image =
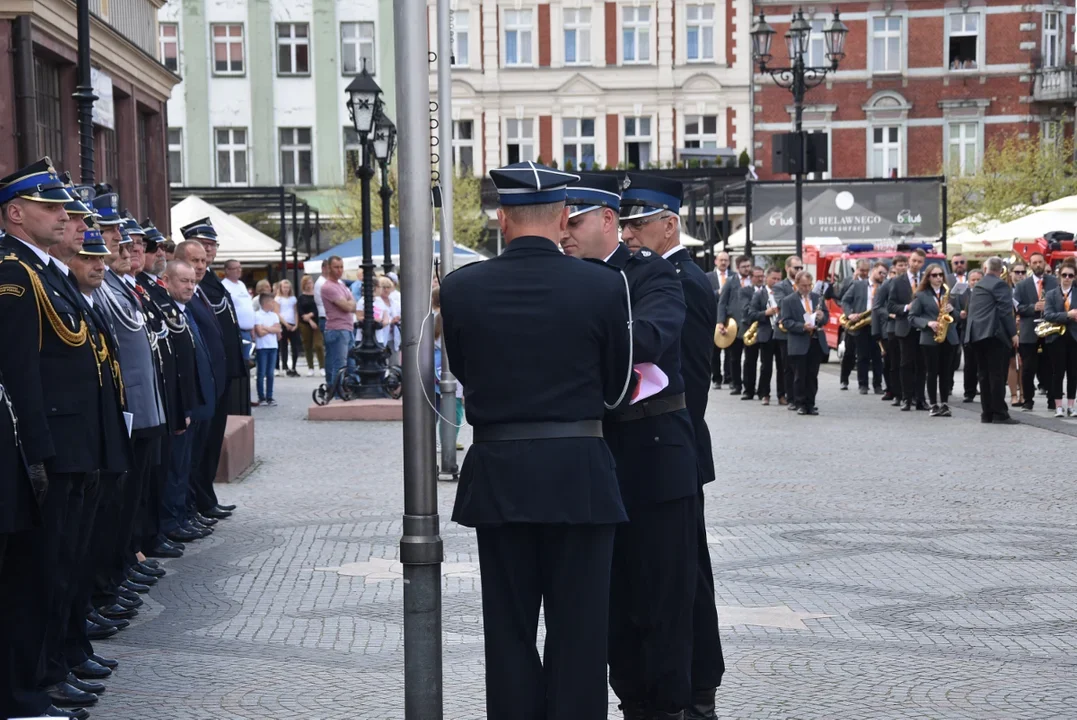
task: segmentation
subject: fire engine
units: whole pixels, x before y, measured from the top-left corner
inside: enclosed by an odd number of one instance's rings
[[[1038,253],[1043,254],[1046,259],[1048,266],[1054,270],[1066,257],[1077,257],[1077,244],[1074,233],[1062,231],[1052,231],[1044,234],[1044,236],[1028,242],[1016,241],[1013,247],[1014,254],[1022,258],[1025,262],[1029,261],[1031,255]]]
[[[889,266],[894,255],[907,253],[919,248],[927,254],[926,265],[939,264],[946,268],[945,255],[936,251],[932,243],[854,243],[849,245],[821,246],[805,246],[803,257],[805,268],[812,272],[817,280],[827,280],[833,283],[835,288],[845,289],[848,278],[854,277],[857,260],[866,259],[873,263],[882,262]],[[828,300],[830,318],[825,330],[827,342],[831,348],[837,348],[842,336],[842,330],[839,321],[842,311],[839,298]]]

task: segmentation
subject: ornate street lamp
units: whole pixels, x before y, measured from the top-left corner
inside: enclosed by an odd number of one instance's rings
[[[809,50],[811,34],[811,24],[805,17],[802,9],[798,9],[794,15],[785,37],[790,63],[789,67],[768,67],[773,57],[770,52],[775,31],[767,22],[762,10],[750,31],[754,57],[760,73],[770,75],[777,85],[792,91],[794,101],[795,133],[798,137],[797,146],[800,154],[794,175],[795,187],[795,209],[796,251],[799,256],[803,249],[802,188],[806,139],[802,127],[803,106],[806,91],[822,83],[828,73],[837,70],[839,62],[845,57],[844,47],[848,29],[840,19],[839,11],[835,9],[832,21],[823,28],[827,64],[817,67],[806,65],[805,58]]]
[[[384,386],[383,354],[375,339],[373,298],[374,266],[372,255],[372,236],[370,202],[371,197],[370,186],[374,171],[371,165],[371,156],[374,152],[371,134],[374,130],[375,119],[380,112],[381,104],[381,89],[367,70],[364,62],[361,71],[346,88],[348,99],[346,103],[354,128],[359,136],[360,144],[360,158],[356,172],[361,183],[363,252],[363,300],[364,318],[362,323],[363,335],[359,350],[358,372],[360,379],[359,397],[363,399],[383,398],[387,395]]]
[[[383,241],[383,270],[387,274],[393,270],[394,266],[392,261],[390,225],[391,217],[391,197],[393,192],[389,184],[389,174],[388,169],[395,151],[396,135],[396,127],[381,109],[376,118],[373,144],[375,156],[381,167],[381,186],[379,191],[382,207]]]

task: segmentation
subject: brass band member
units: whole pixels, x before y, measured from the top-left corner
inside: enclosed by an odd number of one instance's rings
[[[963,403],[973,403],[978,393],[978,371],[977,367],[978,355],[969,351],[969,345],[965,338],[964,330],[967,323],[969,304],[973,288],[983,278],[983,272],[977,269],[967,272],[968,290],[959,296],[957,304],[959,308],[960,321],[958,325],[959,329],[959,338],[962,342],[964,350],[964,394]]]
[[[790,409],[796,409],[799,415],[819,415],[815,403],[818,386],[818,374],[821,361],[830,352],[823,329],[828,321],[829,313],[822,295],[812,291],[813,277],[810,272],[802,271],[796,275],[795,286],[797,291],[785,297],[782,302],[781,321],[787,332],[787,353],[794,370],[795,404],[790,404]]]
[[[784,365],[779,348],[777,324],[779,320],[780,303],[774,289],[781,281],[781,268],[772,265],[765,272],[765,287],[754,295],[749,306],[746,319],[749,324],[758,323],[756,346],[759,352],[760,368],[758,379],[757,392],[762,405],[770,405],[770,386],[774,365],[778,368],[776,376],[777,393],[779,398],[785,397]]]
[[[1046,259],[1042,253],[1033,253],[1029,258],[1028,266],[1032,274],[1016,284],[1014,291],[1014,299],[1017,306],[1017,314],[1020,318],[1019,337],[1019,350],[1021,370],[1021,385],[1023,389],[1023,410],[1028,411],[1033,410],[1037,381],[1043,363],[1049,377],[1049,354],[1044,351],[1044,339],[1039,338],[1036,333],[1036,321],[1041,319],[1045,306],[1045,297],[1047,293],[1058,286],[1058,279],[1046,274]],[[1049,407],[1054,404],[1049,399]]]
[[[740,327],[738,334],[743,347],[743,393],[740,398],[743,401],[750,401],[755,399],[757,390],[757,367],[760,350],[758,342],[750,345],[743,342],[744,333],[753,321],[749,317],[751,303],[755,295],[762,291],[764,283],[764,270],[760,267],[752,267],[751,284],[741,289],[743,306],[741,312],[741,316],[738,320]]]
[[[901,254],[893,256],[889,277],[880,294],[880,301],[885,303],[884,307],[886,314],[886,361],[888,365],[888,385],[892,394],[892,405],[896,407],[902,407],[904,395],[902,383],[904,379],[900,371],[901,351],[901,340],[896,331],[896,314],[890,307],[892,294],[899,279],[906,276],[908,265],[908,256]]]
[[[874,390],[876,394],[882,394],[882,359],[881,350],[874,337],[874,320],[869,320],[864,317],[872,314],[876,295],[886,275],[886,265],[878,262],[868,271],[867,260],[862,260],[858,265],[858,273],[863,270],[863,277],[858,277],[845,292],[842,298],[842,309],[848,321],[846,329],[846,358],[851,350],[855,360],[860,395],[869,393],[869,365],[871,370]],[[849,329],[865,321],[871,324],[854,329]],[[847,387],[847,374],[842,383],[842,389]],[[847,371],[843,362],[843,374]]]
[[[909,319],[912,326],[919,330],[919,342],[927,377],[927,394],[931,405],[930,416],[935,417],[950,417],[951,413],[948,403],[953,384],[952,353],[956,351],[959,342],[953,316],[955,309],[951,303],[948,288],[944,287],[945,273],[940,265],[932,265],[921,281],[909,311]],[[936,340],[936,333],[944,335],[941,343]],[[945,323],[945,327],[940,326],[940,322]]]
[[[922,278],[926,254],[919,248],[908,255],[908,270],[894,278],[889,300],[890,313],[895,316],[895,333],[898,338],[897,348],[900,358],[899,365],[903,400],[902,411],[912,410],[914,402],[917,410],[927,410],[924,395],[925,372],[919,349],[919,336],[911,326],[909,319],[909,313],[914,296]]]
[[[1043,316],[1045,321],[1063,327],[1065,332],[1049,334],[1045,339],[1047,350],[1051,355],[1051,385],[1049,397],[1055,400],[1057,417],[1075,417],[1074,405],[1077,394],[1077,295],[1074,291],[1075,277],[1077,273],[1077,261],[1067,257],[1058,271],[1060,286],[1049,291],[1046,296]],[[1066,378],[1066,402],[1063,408],[1062,390],[1063,374]]]

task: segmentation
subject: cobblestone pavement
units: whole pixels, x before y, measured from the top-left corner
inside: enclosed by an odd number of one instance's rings
[[[1077,718],[1077,506],[1071,437],[1035,427],[981,425],[975,412],[957,412],[950,420],[899,412],[871,396],[839,391],[831,365],[821,376],[820,417],[807,418],[714,391],[708,416],[715,443],[719,480],[707,488],[707,512],[728,672],[719,697],[722,718]],[[278,408],[255,408],[258,462],[242,483],[218,488],[221,501],[240,507],[209,539],[191,545],[185,558],[166,562],[169,571],[130,628],[98,649],[122,662],[94,716],[114,720],[159,717],[186,720],[258,718],[403,718],[402,583],[396,557],[402,500],[400,424],[308,423],[304,418],[314,380],[277,378]],[[477,551],[471,532],[448,521],[456,486],[441,482],[440,496],[446,554],[444,589],[445,718],[484,718],[482,637]]]

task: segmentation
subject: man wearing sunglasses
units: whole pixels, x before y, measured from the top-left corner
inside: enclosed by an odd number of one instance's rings
[[[1050,377],[1049,355],[1045,350],[1045,341],[1035,333],[1037,321],[1043,318],[1046,294],[1058,286],[1058,280],[1054,276],[1046,274],[1046,259],[1042,253],[1033,253],[1029,258],[1028,266],[1032,272],[1031,276],[1026,277],[1016,284],[1014,290],[1014,299],[1017,305],[1016,311],[1021,320],[1019,330],[1019,350],[1021,366],[1021,380],[1024,402],[1022,409],[1027,412],[1033,410],[1038,376]],[[1054,399],[1049,396],[1048,407],[1054,410]]]

